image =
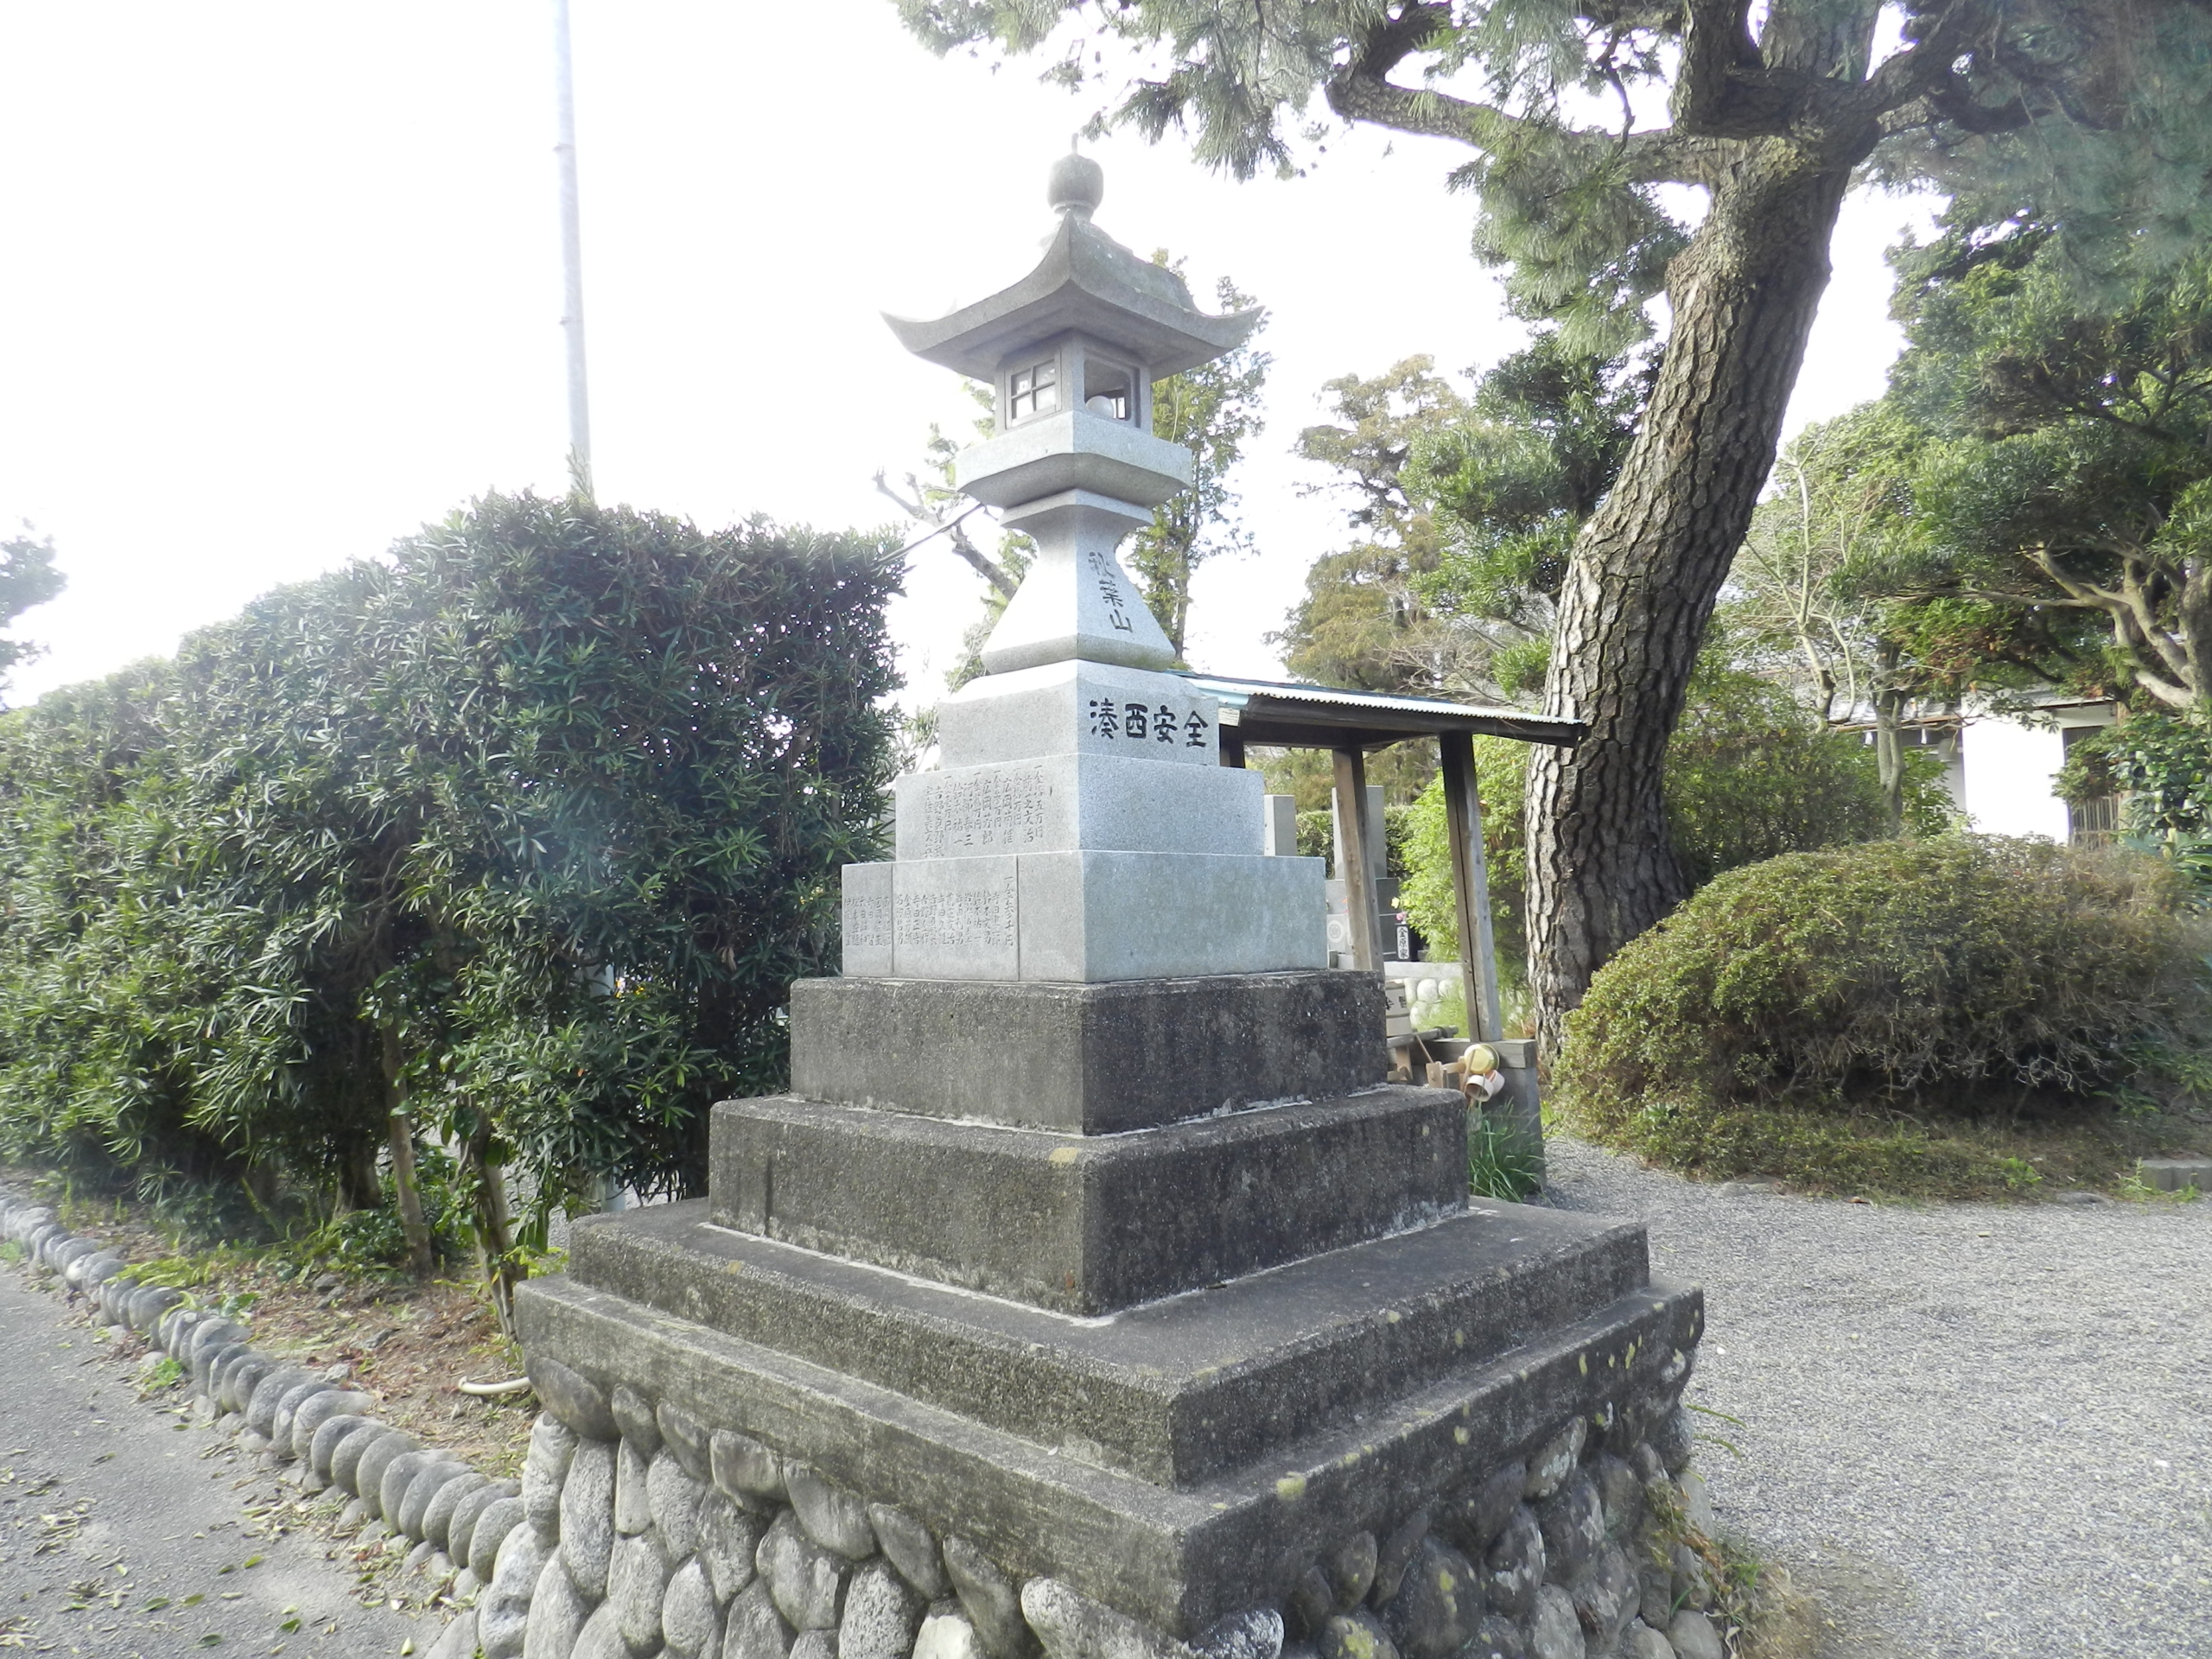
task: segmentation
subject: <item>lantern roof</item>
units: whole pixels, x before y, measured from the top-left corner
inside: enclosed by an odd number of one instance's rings
[[[1051,200],[1062,217],[1037,266],[1014,285],[938,320],[885,317],[903,346],[916,355],[975,378],[991,380],[1007,359],[1070,332],[1084,334],[1135,359],[1154,379],[1185,371],[1224,355],[1247,340],[1262,318],[1259,307],[1217,316],[1198,311],[1184,281],[1172,270],[1141,257],[1091,224],[1090,212],[1103,194],[1103,173],[1087,156],[1063,156],[1052,172]]]

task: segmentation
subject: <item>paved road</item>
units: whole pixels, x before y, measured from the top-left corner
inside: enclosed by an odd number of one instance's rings
[[[420,1655],[435,1643],[440,1622],[359,1605],[348,1566],[326,1557],[329,1541],[302,1527],[296,1489],[252,1470],[224,1439],[137,1397],[131,1365],[52,1294],[3,1272],[0,1275],[0,1649],[109,1659],[165,1659],[188,1655],[397,1656],[410,1639]]]
[[[1700,1457],[1720,1517],[1821,1592],[1841,1625],[1828,1650],[1849,1659],[2094,1655],[2116,1659],[2212,1656],[2212,1203],[1872,1205],[1785,1196],[1724,1193],[1562,1139],[1552,1146],[1555,1204],[1647,1221],[1656,1274],[1704,1283],[1709,1317],[1692,1401],[1743,1421],[1701,1421],[1744,1455],[1708,1446]]]

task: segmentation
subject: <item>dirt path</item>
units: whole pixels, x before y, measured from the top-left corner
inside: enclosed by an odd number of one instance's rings
[[[111,1659],[172,1659],[210,1654],[359,1656],[427,1652],[442,1625],[435,1616],[418,1619],[356,1599],[356,1576],[294,1507],[299,1492],[243,1461],[228,1440],[137,1395],[128,1363],[54,1294],[0,1274],[0,1649]]]

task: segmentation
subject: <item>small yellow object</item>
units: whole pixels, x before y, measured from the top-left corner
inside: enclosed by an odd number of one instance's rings
[[[1056,1149],[1049,1154],[1048,1161],[1051,1165],[1063,1166],[1075,1163],[1080,1155],[1078,1149],[1073,1147],[1064,1147]]]
[[[1488,1045],[1478,1043],[1471,1046],[1462,1056],[1462,1064],[1466,1072],[1471,1075],[1485,1075],[1499,1069],[1501,1062],[1498,1053]]]

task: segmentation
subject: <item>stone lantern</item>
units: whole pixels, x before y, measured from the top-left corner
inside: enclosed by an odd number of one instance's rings
[[[1037,266],[1014,285],[938,321],[888,320],[908,350],[995,386],[995,434],[957,458],[957,483],[1035,540],[1039,554],[981,653],[986,673],[939,706],[940,767],[896,785],[896,861],[846,868],[844,961],[847,976],[1083,982],[1325,968],[1327,957],[1319,861],[1262,855],[1259,776],[1220,764],[1217,702],[1169,670],[1174,652],[1117,557],[1117,543],[1192,480],[1191,452],[1150,432],[1152,380],[1211,361],[1249,336],[1257,311],[1212,317],[1197,309],[1181,278],[1116,243],[1092,222],[1103,181],[1096,162],[1071,153],[1052,168],[1049,199],[1060,217]]]
[[[942,322],[895,324],[913,349],[998,386],[999,431],[960,458],[962,486],[1035,534],[1043,550],[984,654],[989,671],[940,705],[941,768],[898,783],[895,860],[846,869],[844,974],[790,987],[790,1090],[713,1108],[705,1198],[575,1221],[568,1273],[518,1287],[515,1311],[535,1389],[547,1408],[479,1630],[488,1657],[626,1650],[727,1659],[1446,1659],[1485,1653],[1640,1653],[1642,1505],[1689,1448],[1680,1397],[1703,1319],[1697,1291],[1650,1281],[1641,1227],[1468,1198],[1467,1100],[1457,1088],[1386,1084],[1380,976],[1325,969],[1320,861],[1262,855],[1260,778],[1219,760],[1217,703],[1182,677],[1114,556],[1117,539],[1188,479],[1188,456],[1147,430],[1149,380],[1230,348],[1253,320],[1200,315],[1179,283],[1096,231],[1096,168],[1067,158],[1053,172],[1059,227],[1029,277]]]
[[[1257,309],[1215,318],[1198,312],[1180,277],[1113,241],[1091,219],[1104,189],[1098,163],[1071,152],[1052,167],[1047,196],[1060,219],[1039,264],[1016,284],[934,322],[887,318],[908,351],[994,386],[995,435],[960,454],[955,477],[961,489],[1037,540],[1040,556],[982,652],[984,668],[993,675],[1072,658],[1157,670],[1173,666],[1173,649],[1119,565],[1114,549],[1122,537],[1150,521],[1151,510],[1192,484],[1190,451],[1151,433],[1151,381],[1208,363],[1243,342],[1259,321]]]

